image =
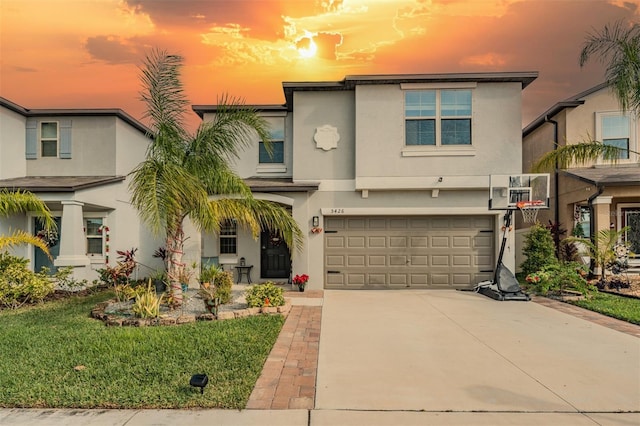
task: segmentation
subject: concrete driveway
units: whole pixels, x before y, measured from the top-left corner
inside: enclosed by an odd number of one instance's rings
[[[499,302],[472,292],[448,291],[325,291],[319,357],[316,402],[317,414],[348,410],[352,412],[374,410],[377,421],[381,423],[387,410],[408,415],[415,411],[468,413],[472,412],[509,413],[511,421],[516,413],[536,413],[547,416],[579,414],[594,413],[587,423],[614,424],[640,421],[640,339],[598,325],[531,302]],[[614,419],[613,423],[595,418],[619,412],[634,412]],[[533,424],[547,424],[544,420],[532,418]]]

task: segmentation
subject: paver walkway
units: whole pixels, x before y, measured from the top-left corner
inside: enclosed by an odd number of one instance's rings
[[[592,322],[617,331],[635,336],[636,337],[640,337],[640,325],[634,324],[603,315],[583,308],[556,300],[551,299],[544,297],[540,297],[534,296],[532,300],[537,303],[585,320]]]
[[[286,292],[284,297],[293,299],[293,304],[280,334],[264,366],[247,404],[247,409],[313,409],[315,401],[316,383],[322,310],[322,306],[297,305],[295,300],[302,297],[306,299],[322,299],[322,291],[308,291],[304,293]]]

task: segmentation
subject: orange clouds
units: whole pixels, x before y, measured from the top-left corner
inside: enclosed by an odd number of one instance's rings
[[[283,103],[281,81],[338,80],[350,74],[456,72],[538,70],[541,77],[524,92],[526,120],[561,98],[575,94],[604,80],[602,68],[595,63],[582,70],[577,66],[577,56],[586,32],[616,20],[638,21],[640,0],[610,0],[542,2],[538,0],[209,0],[102,0],[98,2],[81,2],[70,0],[4,0],[0,3],[1,83],[1,95],[27,107],[120,107],[137,117],[141,108],[138,98],[138,64],[146,51],[153,47],[163,48],[185,56],[184,78],[188,96],[193,103],[213,103],[218,95],[225,92],[245,98],[248,103]]]

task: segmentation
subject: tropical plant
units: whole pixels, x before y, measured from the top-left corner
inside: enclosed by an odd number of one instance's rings
[[[256,240],[264,228],[279,234],[290,247],[301,247],[303,235],[298,226],[286,209],[274,203],[255,199],[247,185],[230,167],[228,160],[239,157],[241,150],[248,146],[255,134],[271,149],[267,121],[237,99],[225,96],[218,100],[218,108],[213,120],[201,123],[193,135],[186,130],[184,116],[188,107],[180,76],[182,57],[153,49],[145,59],[141,72],[142,92],[141,98],[147,107],[146,116],[150,121],[152,141],[147,151],[146,159],[132,171],[130,186],[132,203],[142,219],[155,233],[164,235],[167,254],[167,269],[171,293],[175,306],[182,303],[181,285],[178,278],[185,265],[182,260],[185,236],[183,226],[184,220],[188,217],[198,230],[217,233],[223,220],[235,219],[240,226],[251,231]]]
[[[264,283],[251,286],[245,293],[245,298],[249,307],[280,306],[284,305],[285,302],[282,288],[276,286],[274,282],[269,281]]]
[[[138,292],[135,297],[135,300],[132,306],[132,310],[136,317],[143,318],[155,318],[159,316],[161,302],[162,304],[163,295],[157,296],[152,286],[151,279],[149,279],[147,287],[142,292]]]
[[[602,31],[594,31],[587,36],[581,52],[579,61],[582,68],[592,56],[599,54],[598,58],[600,62],[607,65],[606,74],[606,79],[611,89],[617,98],[623,111],[632,110],[636,115],[640,114],[640,24],[626,25],[620,21],[610,25],[605,25]],[[567,168],[574,164],[584,164],[592,162],[601,157],[605,160],[614,162],[623,157],[628,157],[628,153],[638,153],[631,150],[603,144],[599,141],[588,140],[581,143],[561,146],[542,157],[533,167],[533,172],[548,171],[557,167],[563,169]]]
[[[593,55],[599,54],[600,62],[607,65],[606,74],[607,81],[618,99],[623,110],[632,110],[640,113],[640,24],[636,23],[630,26],[619,21],[611,25],[605,25],[602,31],[594,31],[588,35],[580,55],[580,67],[584,66]]]
[[[522,272],[526,275],[542,270],[545,266],[550,265],[557,264],[558,260],[555,255],[555,245],[550,230],[544,227],[540,223],[536,223],[529,228],[529,232],[525,237],[523,248],[523,253],[527,259],[521,264]]]
[[[19,213],[32,212],[36,213],[38,218],[44,226],[45,231],[51,232],[56,230],[56,224],[46,204],[38,198],[33,193],[26,191],[11,191],[4,189],[0,191],[0,217],[5,217]],[[0,250],[5,250],[12,247],[23,244],[30,244],[39,248],[48,256],[50,256],[47,242],[42,239],[21,230],[17,230],[8,236],[0,235]]]
[[[0,253],[0,307],[6,307],[11,309],[15,309],[25,304],[40,302],[54,290],[54,281],[50,279],[45,272],[35,273],[28,269],[28,260],[5,253]]]
[[[526,280],[537,294],[546,295],[553,293],[558,293],[562,294],[564,290],[570,290],[577,291],[585,295],[594,290],[594,288],[588,284],[584,276],[586,275],[585,266],[575,262],[564,262],[560,263],[556,263],[543,266],[539,271],[527,275]]]
[[[616,255],[614,248],[618,245],[629,228],[625,227],[618,231],[609,229],[600,230],[597,234],[595,241],[572,237],[567,238],[570,241],[576,241],[580,242],[586,246],[593,261],[596,268],[600,268],[601,283],[606,282],[606,270],[611,268],[615,263]]]

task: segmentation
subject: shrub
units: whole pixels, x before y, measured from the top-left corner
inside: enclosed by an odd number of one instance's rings
[[[521,264],[522,272],[526,275],[542,270],[544,267],[559,264],[555,254],[555,245],[550,231],[538,223],[530,227],[530,232],[526,235],[522,253],[528,258]]]
[[[154,288],[152,286],[150,278],[148,285],[143,291],[136,295],[136,297],[132,309],[136,317],[143,318],[155,318],[159,316],[160,308],[163,296],[158,297],[155,292]]]
[[[541,270],[535,272],[527,275],[526,280],[537,294],[545,295],[566,290],[570,290],[577,291],[585,295],[593,290],[584,277],[587,274],[586,267],[576,262],[568,262],[564,263],[557,263],[544,266]]]
[[[63,267],[57,269],[53,276],[57,285],[59,289],[72,292],[87,287],[88,283],[87,279],[80,280],[76,280],[73,276],[73,267],[69,266]]]
[[[285,304],[282,288],[276,286],[273,282],[270,281],[265,283],[252,286],[246,291],[245,296],[247,303],[249,307],[277,306],[281,306]]]
[[[5,253],[0,253],[0,306],[7,307],[13,309],[17,308],[27,303],[34,303],[42,301],[45,297],[52,293],[54,289],[54,283],[45,273],[35,273],[27,268],[28,260]]]
[[[219,298],[221,304],[226,304],[230,302],[232,294],[233,278],[231,272],[225,271],[219,271],[215,276],[213,283],[216,291],[215,297]]]

